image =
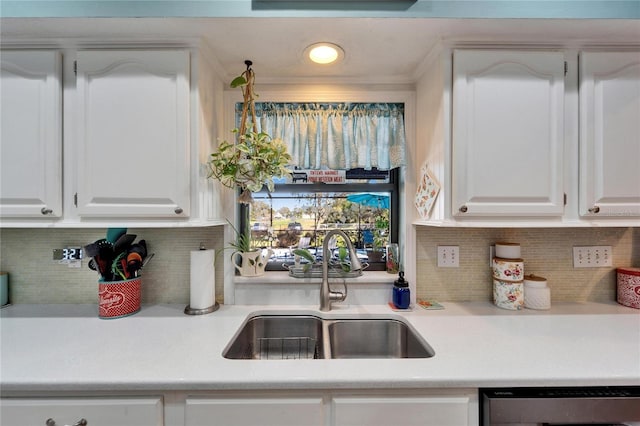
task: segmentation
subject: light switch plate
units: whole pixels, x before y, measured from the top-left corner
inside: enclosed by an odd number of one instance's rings
[[[612,246],[577,246],[573,248],[573,258],[574,268],[605,267],[612,266]]]
[[[438,259],[437,263],[438,267],[459,267],[459,246],[438,246],[437,249]]]

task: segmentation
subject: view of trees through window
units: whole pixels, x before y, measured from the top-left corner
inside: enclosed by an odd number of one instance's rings
[[[292,260],[293,256],[291,252],[293,248],[306,248],[319,258],[324,238],[328,231],[338,229],[344,231],[358,250],[358,256],[371,263],[381,262],[386,246],[390,241],[390,225],[389,193],[361,193],[335,192],[333,193],[292,193],[254,194],[254,200],[250,209],[250,225],[251,239],[253,247],[270,248],[274,251],[273,261],[278,263]],[[342,239],[337,239],[334,248],[344,246]]]

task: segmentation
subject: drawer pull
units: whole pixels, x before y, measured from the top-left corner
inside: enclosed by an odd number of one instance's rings
[[[587,210],[591,213],[597,214],[598,212],[599,214],[600,208],[598,206],[594,206],[594,207]]]
[[[74,423],[75,424],[71,426],[87,426],[88,424],[87,420],[83,418],[81,418],[78,422]],[[56,422],[52,418],[48,418],[50,419],[47,419],[45,425],[48,426],[56,426]]]
[[[173,211],[177,214],[179,214],[183,213],[183,209],[179,207],[178,207]]]
[[[41,214],[46,215],[51,214],[53,212],[52,209],[49,209],[45,207],[44,206],[41,210]]]
[[[464,205],[459,208],[459,210],[460,212],[465,213],[468,211],[468,207],[465,205]]]

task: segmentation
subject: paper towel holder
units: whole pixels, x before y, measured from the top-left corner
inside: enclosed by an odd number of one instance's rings
[[[185,306],[184,313],[188,315],[201,315],[208,314],[214,312],[218,310],[220,306],[218,302],[214,300],[214,304],[206,308],[193,308],[189,305]],[[201,242],[198,250],[206,250],[205,244]]]
[[[218,310],[220,306],[218,302],[217,301],[211,306],[206,308],[200,309],[192,309],[189,304],[185,308],[184,313],[188,315],[202,315],[214,312]]]

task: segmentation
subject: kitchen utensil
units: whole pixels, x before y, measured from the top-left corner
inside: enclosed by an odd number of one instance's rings
[[[124,251],[116,256],[111,265],[111,270],[112,274],[115,279],[121,279],[125,280],[129,278],[129,273],[127,267],[127,263],[126,259],[127,255]]]
[[[104,278],[105,274],[109,267],[110,263],[104,259],[105,254],[109,258],[109,255],[105,244],[110,244],[104,238],[93,243],[84,246],[84,250],[85,256],[92,258],[94,268],[91,268],[91,264],[89,265],[91,269],[97,270]]]
[[[99,271],[105,281],[111,281],[113,277],[111,270],[111,264],[114,258],[113,244],[105,239],[102,239],[95,242],[98,247],[98,254],[95,258],[98,266]]]
[[[113,244],[115,244],[118,239],[127,232],[127,228],[108,228],[107,231],[106,236],[106,240],[112,243]]]
[[[137,252],[131,252],[127,254],[125,261],[127,270],[130,276],[136,276],[137,271],[142,268],[143,262],[141,255]]]
[[[93,257],[97,256],[99,252],[99,248],[97,243],[96,242],[85,245],[84,248],[83,246],[85,256],[94,258]]]
[[[138,253],[142,259],[143,261],[147,256],[147,249],[146,242],[145,240],[141,240],[137,243],[131,245],[128,250],[128,253]]]
[[[117,256],[120,253],[128,251],[128,250],[136,238],[136,234],[122,234],[114,244],[114,252]]]
[[[142,267],[146,266],[149,261],[154,257],[155,253],[151,253],[143,260]]]
[[[91,270],[98,271],[98,267],[97,266],[94,258],[91,258],[89,262],[88,261],[88,266]]]

